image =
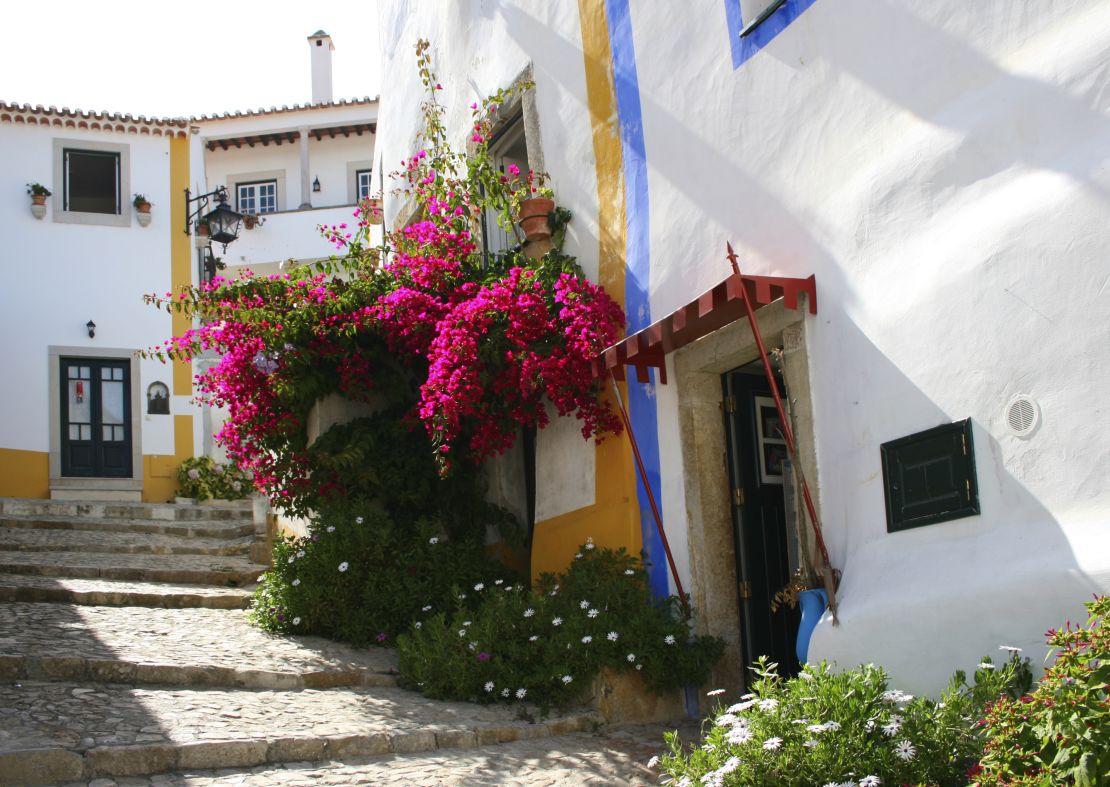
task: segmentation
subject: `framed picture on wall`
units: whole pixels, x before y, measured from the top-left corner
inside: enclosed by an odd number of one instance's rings
[[[787,446],[782,434],[781,423],[773,398],[764,396],[755,396],[754,400],[760,468],[760,479],[762,484],[783,484],[783,463],[788,457]]]

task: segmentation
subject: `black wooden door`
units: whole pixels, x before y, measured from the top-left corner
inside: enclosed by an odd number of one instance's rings
[[[734,534],[740,602],[740,621],[745,664],[763,654],[779,664],[780,674],[795,674],[798,669],[795,647],[799,617],[798,610],[786,607],[772,613],[771,603],[775,593],[787,584],[790,572],[785,516],[783,469],[787,456],[771,394],[764,375],[735,370],[723,375]]]
[[[80,477],[130,478],[132,474],[132,451],[130,373],[130,361],[63,357],[61,361],[61,455],[63,476]]]

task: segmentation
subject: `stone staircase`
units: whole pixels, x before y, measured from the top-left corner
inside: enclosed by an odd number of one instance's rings
[[[249,505],[214,506],[0,499],[0,786],[84,782],[206,769],[278,768],[281,763],[326,763],[356,758],[481,747],[571,734],[596,727],[601,718],[592,709],[539,719],[535,709],[432,701],[398,687],[394,653],[385,649],[356,649],[315,637],[280,637],[264,634],[246,621],[250,587],[265,567],[248,559],[258,536]]]

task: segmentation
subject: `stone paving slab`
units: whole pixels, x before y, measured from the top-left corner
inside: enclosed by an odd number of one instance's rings
[[[0,530],[27,529],[73,531],[92,531],[99,534],[115,532],[120,533],[144,533],[195,538],[212,538],[235,539],[254,534],[254,524],[243,520],[180,522],[137,519],[125,519],[36,515],[0,515]]]
[[[217,609],[247,609],[250,599],[251,587],[237,588],[223,586],[185,585],[105,579],[93,579],[58,577],[43,577],[25,574],[0,574],[0,601],[48,602],[81,605],[126,606],[169,608],[203,607]]]
[[[594,711],[572,712],[544,719],[520,716],[528,708],[433,701],[412,692],[394,688],[350,688],[292,691],[226,690],[179,690],[50,682],[25,682],[0,687],[0,783],[38,783],[229,767],[250,767],[271,763],[313,761],[489,746],[527,739],[556,737],[592,729],[600,719]],[[51,773],[47,781],[36,773]]]
[[[231,539],[221,538],[189,537],[147,533],[119,532],[97,532],[90,530],[7,528],[0,526],[0,551],[29,551],[46,552],[75,551],[105,553],[149,554],[164,555],[189,554],[216,556],[247,555],[254,540],[253,535]]]
[[[528,739],[494,746],[480,746],[473,749],[355,758],[344,761],[300,762],[244,768],[167,773],[150,777],[73,783],[64,787],[291,787],[295,785],[320,785],[324,787],[355,785],[405,785],[411,787],[577,787],[581,785],[647,786],[662,783],[661,772],[645,767],[652,756],[663,753],[663,732],[676,728],[683,740],[695,740],[699,731],[696,722],[681,722],[675,725],[639,725],[606,730],[601,734],[581,733],[557,737]]]
[[[344,686],[396,686],[396,658],[394,650],[379,648],[355,648],[318,637],[273,636],[251,625],[242,610],[200,609],[160,609],[117,607],[73,607],[57,604],[16,602],[0,606],[0,680],[41,679],[121,683],[290,689]]]
[[[78,552],[0,552],[0,572],[55,577],[100,578],[214,585],[240,586],[254,582],[265,568],[242,558],[186,555],[161,556],[157,555],[97,554]]]

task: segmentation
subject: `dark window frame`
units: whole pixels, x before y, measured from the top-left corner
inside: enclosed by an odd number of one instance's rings
[[[980,510],[971,422],[968,418],[884,443],[880,446],[887,522],[887,531],[891,533],[981,514]],[[918,458],[932,456],[928,463],[947,461],[952,472],[950,493],[957,499],[947,506],[934,499],[932,508],[917,515],[907,515],[905,463],[914,452]],[[919,461],[915,468],[923,468],[926,461]],[[925,502],[916,505],[927,507]]]
[[[236,210],[245,215],[261,215],[279,212],[279,204],[278,181],[276,178],[266,178],[266,179],[243,181],[235,183],[235,194]],[[245,187],[255,187],[273,184],[274,190],[274,206],[272,210],[260,210],[260,201],[257,188],[255,190],[254,200],[256,204],[255,211],[248,211],[243,208],[241,204],[241,190]]]
[[[92,150],[75,147],[63,147],[62,152],[63,171],[62,175],[63,193],[63,210],[72,213],[89,213],[99,215],[114,215],[118,216],[122,214],[122,157],[120,152],[115,151]],[[114,211],[90,210],[84,210],[74,209],[71,205],[71,190],[70,186],[71,164],[71,158],[74,154],[81,156],[112,159],[114,163]]]
[[[372,168],[361,168],[354,171],[355,184],[354,182],[355,190],[356,203],[372,196],[372,187],[373,189],[372,176],[373,172]],[[361,181],[361,175],[365,173],[367,176],[367,193],[364,195],[360,193]]]

